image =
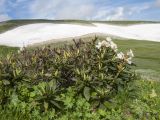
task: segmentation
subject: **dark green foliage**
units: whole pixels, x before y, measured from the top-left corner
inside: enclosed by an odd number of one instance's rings
[[[14,54],[7,57],[7,58],[0,61],[0,102],[2,109],[11,109],[17,113],[31,114],[33,116],[44,116],[49,113],[51,118],[56,115],[56,116],[64,114],[68,111],[79,111],[80,108],[82,113],[76,114],[78,118],[84,117],[90,118],[92,112],[99,111],[99,113],[102,118],[105,117],[104,111],[109,108],[105,107],[110,105],[110,99],[114,97],[118,92],[127,86],[127,84],[135,79],[135,75],[131,70],[131,65],[127,64],[125,60],[116,59],[117,53],[109,47],[102,47],[101,49],[97,49],[95,46],[97,43],[97,37],[91,42],[85,43],[82,41],[74,41],[75,45],[67,46],[63,48],[59,48],[51,49],[50,47],[46,47],[42,49],[38,49],[31,52],[25,49],[18,54]],[[88,115],[82,115],[88,110]],[[77,100],[80,99],[81,101]]]

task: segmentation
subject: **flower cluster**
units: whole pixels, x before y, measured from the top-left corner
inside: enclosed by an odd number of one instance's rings
[[[134,56],[133,51],[131,49],[125,54],[122,52],[118,53],[116,58],[126,61],[128,64],[132,64],[132,59]]]
[[[96,48],[101,49],[99,48],[106,47],[110,47],[115,53],[116,51],[117,54],[116,58],[119,59],[123,60],[129,64],[132,64],[132,59],[134,56],[133,51],[131,49],[125,54],[122,52],[118,53],[117,53],[117,52],[118,51],[117,46],[112,40],[110,37],[107,37],[105,41],[104,39],[103,41],[98,43],[98,45],[96,45]]]
[[[105,41],[104,39],[103,41],[98,43],[98,45],[96,45],[96,48],[100,49],[102,47],[109,47],[115,51],[116,53],[118,49],[117,50],[117,45],[114,43],[110,37],[107,37]]]

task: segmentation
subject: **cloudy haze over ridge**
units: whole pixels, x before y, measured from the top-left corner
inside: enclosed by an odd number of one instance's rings
[[[94,20],[160,20],[160,0],[0,0],[0,21],[2,21],[12,19],[75,19]]]

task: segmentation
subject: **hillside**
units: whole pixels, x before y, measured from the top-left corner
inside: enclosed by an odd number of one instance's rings
[[[0,34],[0,45],[4,45],[16,47],[20,47],[32,45],[50,41],[50,42],[65,41],[62,39],[81,37],[85,35],[88,36],[95,35],[93,36],[102,34],[103,35],[112,36],[117,38],[130,39],[140,40],[157,41],[159,42],[160,38],[160,24],[155,22],[132,21],[115,21],[111,22],[111,21],[106,22],[102,21],[86,21],[78,20],[80,21],[72,20],[57,20],[53,21],[49,20],[22,20],[17,21],[10,21],[1,23],[0,28],[3,33]]]
[[[74,44],[63,45],[58,47],[52,46],[27,49],[22,49],[18,52],[16,52],[16,48],[2,47],[4,56],[0,61],[0,68],[1,72],[0,76],[1,78],[0,83],[0,120],[6,119],[11,120],[49,119],[65,120],[68,119],[92,119],[96,120],[105,119],[111,120],[113,119],[118,120],[125,119],[123,120],[134,119],[159,119],[160,99],[159,100],[160,91],[159,87],[160,83],[153,78],[151,78],[151,72],[148,77],[149,81],[147,79],[139,78],[134,72],[134,63],[141,69],[143,69],[142,63],[150,62],[151,66],[155,62],[157,65],[151,67],[158,69],[158,61],[159,57],[157,57],[160,46],[154,42],[138,41],[131,41],[119,40],[115,41],[117,45],[112,41],[110,41],[110,37],[100,43],[101,39],[96,38],[89,42],[74,41]],[[118,56],[122,50],[127,57],[122,58]],[[134,56],[144,60],[142,61],[135,62]],[[111,42],[113,46],[107,46],[109,41]],[[9,50],[13,50],[13,54],[8,54]],[[132,62],[125,61],[131,57]],[[145,59],[143,58],[150,58],[152,61]],[[151,55],[153,51],[150,50],[154,50],[155,54]],[[129,48],[133,49],[134,55],[132,52]],[[152,60],[156,59],[157,63]],[[148,48],[148,52],[144,45]],[[149,69],[149,66],[145,67]],[[152,45],[155,46],[153,49]]]
[[[11,20],[3,22],[0,22],[0,33],[4,32],[11,29],[16,28],[16,27],[28,24],[41,23],[66,23],[77,24],[92,25],[92,22],[104,23],[118,25],[131,25],[135,24],[148,23],[158,23],[160,22],[148,21],[95,21],[79,20],[54,20],[38,19],[31,19],[33,20],[28,19],[25,19],[21,20]]]
[[[0,120],[9,119],[7,120],[53,119],[61,120],[72,119],[93,119],[97,120],[104,119],[112,120],[145,119],[160,119],[159,113],[160,105],[159,93],[160,77],[160,57],[159,24],[151,23],[144,23],[132,21],[133,22],[124,21],[126,22],[117,21],[113,24],[100,22],[76,21],[56,21],[40,20],[35,22],[26,20],[27,21],[9,21],[0,25],[3,30],[8,30],[0,34],[0,43],[4,45],[0,45],[0,116]],[[8,26],[10,27],[3,27],[9,23],[15,23]],[[118,55],[125,53],[124,54],[123,59]],[[23,48],[23,45],[30,45],[25,48]],[[112,36],[113,40],[109,37],[105,36]],[[8,47],[10,46],[17,46],[15,47]]]

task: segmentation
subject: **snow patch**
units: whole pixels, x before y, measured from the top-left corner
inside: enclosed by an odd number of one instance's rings
[[[0,34],[0,45],[14,46],[21,47],[31,45],[36,43],[40,43],[45,41],[59,39],[74,37],[76,37],[88,34],[95,33],[100,33],[108,35],[118,36],[119,37],[133,39],[140,40],[144,40],[155,41],[160,42],[160,24],[142,24],[126,26],[119,26],[106,24],[96,23],[92,23],[96,26],[90,26],[67,24],[62,24],[44,23],[39,23],[35,24],[31,24],[18,27],[14,29],[8,31],[4,33]]]

